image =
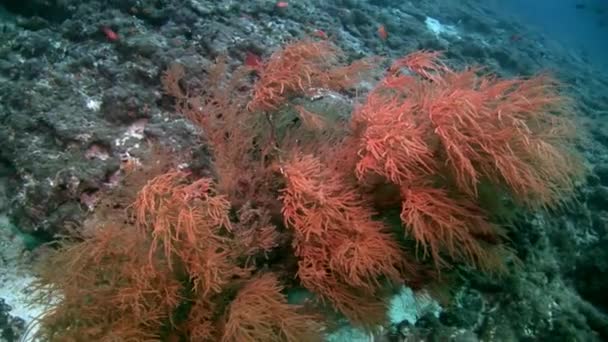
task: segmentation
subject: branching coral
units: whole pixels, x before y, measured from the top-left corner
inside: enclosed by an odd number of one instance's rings
[[[41,319],[41,327],[37,336],[49,341],[104,341],[129,340],[150,341],[160,339],[160,330],[179,304],[182,285],[168,271],[168,265],[164,260],[156,259],[150,264],[148,257],[149,240],[142,236],[132,229],[124,229],[114,226],[109,226],[96,231],[94,235],[82,242],[63,241],[61,249],[54,253],[40,266],[39,277],[36,284],[37,301],[50,304],[48,311]]]
[[[276,279],[268,273],[244,286],[254,268],[238,260],[247,260],[261,251],[267,251],[276,245],[277,232],[263,212],[257,212],[249,206],[240,209],[240,222],[234,223],[235,232],[229,217],[230,206],[224,197],[216,193],[212,181],[206,178],[190,181],[189,174],[181,171],[169,171],[150,180],[137,195],[132,207],[135,226],[118,227],[114,226],[98,227],[91,236],[81,242],[67,242],[42,266],[38,286],[39,300],[54,303],[42,319],[43,328],[38,335],[52,341],[77,341],[84,340],[107,341],[155,341],[173,338],[185,337],[190,340],[203,341],[233,340],[242,335],[230,330],[235,328],[235,316],[254,310],[265,310],[251,295],[252,291],[266,288],[266,299],[271,298],[276,302],[271,309],[284,321],[275,327],[276,336],[263,329],[254,330],[248,335],[252,341],[287,340],[292,341],[300,336],[317,336],[321,328],[316,316],[299,315],[295,308],[288,305],[280,292],[281,288]],[[239,294],[229,309],[227,305],[235,291]],[[221,312],[230,309],[230,316],[224,317]],[[245,224],[249,225],[250,231],[243,231]],[[265,284],[255,287],[258,282]]]
[[[253,97],[247,107],[253,111],[266,111],[275,110],[291,96],[297,94],[305,94],[317,88],[322,88],[336,90],[343,90],[353,86],[360,78],[359,74],[369,71],[371,67],[367,60],[360,60],[350,65],[340,66],[338,62],[340,51],[327,41],[308,41],[304,40],[292,43],[272,54],[268,60],[260,70],[260,77],[254,88]]]
[[[301,312],[302,307],[288,304],[278,278],[295,279],[354,323],[370,328],[385,321],[384,291],[402,283],[419,285],[429,266],[417,264],[406,245],[415,245],[423,262],[432,261],[437,271],[462,261],[488,273],[506,271],[505,256],[510,249],[501,245],[504,233],[479,201],[480,189],[492,188],[500,196],[531,207],[557,207],[573,189],[582,168],[570,145],[574,137],[566,100],[559,94],[556,83],[546,75],[525,79],[503,80],[484,74],[480,68],[455,71],[439,59],[440,53],[421,51],[397,60],[350,117],[339,122],[304,105],[290,103],[294,97],[308,95],[315,87],[341,91],[356,85],[360,75],[371,70],[369,59],[341,65],[339,50],[329,42],[297,41],[272,54],[268,61],[256,69],[259,77],[248,94],[246,67],[231,71],[221,59],[208,73],[202,88],[184,89],[182,80],[187,76],[183,67],[173,66],[162,76],[166,92],[175,98],[177,110],[202,130],[210,146],[215,178],[197,177],[191,172],[172,170],[152,177],[134,196],[128,219],[93,220],[99,225],[85,241],[65,243],[49,260],[38,285],[43,299],[60,298],[42,319],[43,327],[39,335],[53,341],[180,340],[203,341],[315,341],[321,338],[319,315]],[[386,209],[396,209],[407,234],[395,235],[388,223],[391,216]]]
[[[218,191],[227,196],[232,204],[238,207],[248,200],[253,199],[263,204],[274,201],[272,193],[266,190],[271,187],[272,172],[264,161],[274,152],[273,137],[265,125],[265,118],[251,115],[246,108],[249,98],[245,92],[248,69],[243,67],[229,73],[225,59],[221,58],[209,69],[201,88],[187,91],[181,89],[180,84],[184,77],[183,67],[174,65],[164,73],[163,84],[166,92],[175,98],[177,111],[199,127],[203,133],[213,158],[213,167]]]
[[[210,179],[203,178],[191,183],[187,182],[188,173],[173,171],[154,178],[141,190],[133,205],[136,224],[143,234],[149,234],[152,239],[150,249],[150,259],[157,258],[157,250],[162,249],[162,257],[168,261],[170,268],[176,264],[184,268],[194,284],[194,289],[206,297],[210,292],[219,293],[234,276],[246,276],[247,270],[238,268],[233,261],[236,256],[230,250],[229,240],[222,234],[222,230],[231,231],[231,224],[228,215],[230,204],[224,197],[216,194]]]
[[[283,213],[286,224],[295,230],[295,254],[300,258],[298,275],[305,287],[313,289],[330,301],[333,305],[358,323],[368,323],[380,315],[361,315],[361,309],[378,300],[375,296],[381,287],[379,281],[380,277],[399,283],[407,276],[407,271],[411,271],[402,250],[386,231],[382,223],[373,219],[374,213],[354,186],[348,184],[341,176],[323,165],[318,159],[310,155],[293,157],[283,170],[287,184],[281,197],[283,202]]]
[[[228,315],[224,328],[224,333],[221,342],[262,341],[284,341],[288,342],[311,341],[321,341],[323,326],[317,322],[318,317],[298,312],[301,307],[289,304],[281,292],[283,288],[274,274],[267,273],[249,281],[239,292],[228,308]]]
[[[412,235],[421,247],[423,256],[431,255],[433,260],[438,268],[449,266],[449,262],[441,255],[445,253],[455,260],[462,260],[474,265],[487,272],[494,272],[505,271],[501,258],[506,251],[499,246],[493,246],[486,242],[495,243],[500,239],[500,230],[495,226],[489,223],[485,214],[478,206],[466,199],[456,200],[450,197],[446,191],[442,189],[412,187],[402,190],[404,199],[401,215],[402,222],[408,226]]]
[[[356,169],[358,178],[365,182],[370,176],[378,175],[399,188],[402,196],[402,220],[425,253],[429,251],[438,266],[445,265],[440,253],[446,253],[452,257],[489,270],[497,268],[499,258],[492,254],[485,241],[499,241],[499,231],[488,221],[487,214],[474,204],[481,183],[491,183],[510,191],[515,201],[531,206],[556,206],[574,187],[574,181],[580,174],[580,163],[567,146],[573,137],[565,99],[559,95],[554,81],[544,75],[527,79],[501,80],[492,76],[481,74],[479,69],[471,69],[460,72],[451,69],[438,59],[439,53],[422,51],[407,56],[395,62],[389,69],[389,73],[353,115],[352,124],[360,142],[359,153],[360,157]]]
[[[574,181],[580,173],[580,162],[576,160],[569,146],[575,134],[567,98],[560,95],[555,81],[545,74],[526,79],[515,79],[501,80],[494,76],[482,74],[480,69],[471,69],[459,72],[452,70],[438,59],[438,53],[418,52],[400,59],[390,68],[391,72],[370,97],[359,117],[365,121],[366,131],[384,123],[378,119],[383,116],[384,109],[377,110],[370,116],[367,112],[378,98],[401,99],[400,105],[405,106],[399,115],[392,114],[392,119],[401,122],[415,121],[427,131],[419,133],[429,145],[437,138],[440,143],[433,151],[436,158],[446,157],[448,169],[453,175],[457,185],[461,191],[474,196],[481,181],[488,180],[504,185],[514,193],[514,197],[531,205],[555,205],[564,194],[573,190]],[[418,78],[400,72],[405,67],[417,74]],[[386,138],[396,139],[391,132],[387,132]],[[420,163],[425,169],[428,163]]]

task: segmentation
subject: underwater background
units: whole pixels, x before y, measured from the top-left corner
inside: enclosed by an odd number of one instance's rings
[[[608,0],[439,0],[417,1],[385,0],[223,0],[5,0],[0,2],[0,341],[608,341],[608,63]]]
[[[598,67],[606,71],[606,64],[608,60],[607,42],[608,24],[608,5],[605,0],[571,1],[564,0],[556,1],[527,1],[513,0],[511,1],[488,1],[492,8],[499,13],[514,19],[533,30],[537,30],[548,37],[563,44],[574,54],[580,55]]]

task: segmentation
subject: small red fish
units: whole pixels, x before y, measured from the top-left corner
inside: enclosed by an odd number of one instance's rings
[[[113,42],[119,40],[119,35],[109,27],[107,26],[102,26],[101,29],[105,36],[108,40]]]
[[[510,41],[512,42],[516,42],[522,40],[522,36],[517,34],[514,34],[510,36]]]
[[[318,29],[316,29],[313,33],[314,36],[323,39],[328,39],[328,37],[326,33],[322,30]]]
[[[261,69],[263,65],[262,58],[258,55],[248,51],[245,58],[244,63],[247,67],[257,70]]]
[[[380,39],[385,40],[388,38],[388,33],[384,25],[380,25],[377,30],[377,33]]]
[[[279,8],[283,9],[288,7],[288,2],[284,1],[279,1],[276,3],[276,7]]]

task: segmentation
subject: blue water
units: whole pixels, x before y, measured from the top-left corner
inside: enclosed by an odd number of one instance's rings
[[[516,19],[525,25],[533,27],[549,38],[560,42],[566,47],[574,52],[583,56],[596,66],[608,71],[608,0],[487,0],[495,9],[506,15]]]

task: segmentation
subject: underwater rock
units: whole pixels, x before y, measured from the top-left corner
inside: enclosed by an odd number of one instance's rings
[[[600,184],[604,186],[608,186],[608,164],[600,164],[595,166],[593,170],[595,175],[599,178],[599,180]]]
[[[608,210],[608,187],[600,185],[595,187],[592,191],[589,200],[589,204],[590,206],[599,210]]]
[[[487,65],[490,73],[525,75],[543,69],[553,70],[586,106],[581,114],[596,121],[584,124],[592,129],[593,152],[589,152],[594,175],[589,177],[587,209],[593,212],[589,221],[580,220],[564,225],[548,217],[520,214],[509,239],[526,267],[503,281],[477,281],[472,274],[459,273],[466,281],[467,295],[460,299],[461,306],[446,307],[437,320],[429,316],[414,322],[394,322],[403,338],[414,336],[458,337],[462,340],[486,339],[511,340],[569,337],[592,342],[606,322],[604,315],[581,305],[577,300],[606,308],[601,285],[606,283],[605,249],[603,237],[595,244],[581,245],[571,237],[605,229],[605,214],[608,207],[608,167],[604,156],[608,155],[608,130],[605,126],[608,85],[593,78],[602,78],[575,52],[550,44],[549,40],[497,13],[483,9],[478,1],[310,1],[290,2],[288,9],[277,10],[273,1],[240,2],[195,0],[182,2],[158,1],[59,1],[25,0],[2,2],[20,18],[0,32],[0,134],[0,165],[5,166],[0,172],[0,211],[10,210],[11,219],[23,230],[49,240],[69,222],[81,222],[89,209],[88,198],[114,179],[124,154],[143,155],[149,142],[161,145],[173,153],[195,156],[190,166],[197,171],[209,169],[209,154],[194,127],[173,116],[172,102],[160,93],[159,76],[170,62],[178,61],[194,72],[217,57],[227,55],[230,67],[239,65],[248,50],[264,56],[284,41],[307,36],[319,28],[347,52],[346,60],[367,55],[396,56],[419,49],[443,49],[448,62]],[[106,24],[119,34],[118,41],[108,41],[99,30]],[[0,331],[7,331],[2,323],[19,328],[19,322],[0,312]],[[560,215],[575,217],[587,215],[577,204]],[[379,25],[386,25],[388,36],[385,42],[376,35]]]
[[[25,332],[25,323],[22,319],[12,316],[8,313],[13,309],[5,303],[4,299],[0,298],[0,337],[2,341],[9,342],[15,342],[19,341],[20,336]]]

